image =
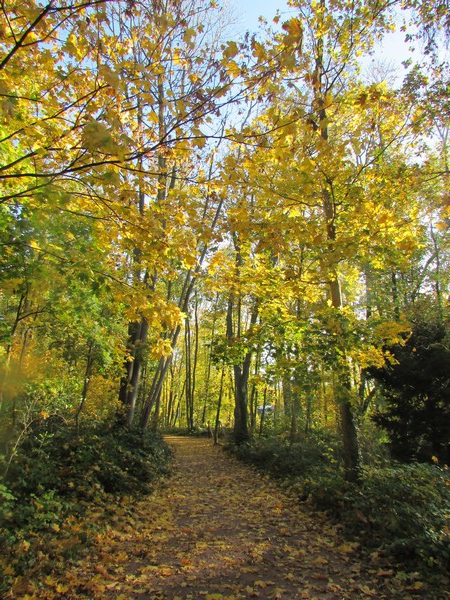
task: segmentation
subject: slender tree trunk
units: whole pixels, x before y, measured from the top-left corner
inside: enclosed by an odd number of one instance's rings
[[[139,328],[139,324],[135,322],[128,324],[128,330],[127,351],[129,355],[125,358],[123,367],[124,373],[120,379],[119,394],[119,400],[123,406],[126,406],[126,401],[133,370],[133,365],[135,350]]]
[[[256,422],[258,395],[258,390],[257,386],[255,382],[253,382],[250,394],[250,412],[249,410],[250,418],[250,432],[253,433],[256,427]]]
[[[187,316],[185,320],[185,355],[186,375],[185,373],[186,381],[185,391],[186,411],[187,427],[189,431],[193,431],[194,427],[193,416],[193,406],[192,404],[193,400],[192,387],[193,383],[191,363],[191,333],[189,316]]]
[[[337,387],[339,391],[337,399],[340,413],[343,441],[343,454],[346,479],[351,482],[358,481],[360,474],[360,458],[359,445],[356,425],[350,399],[351,391],[351,383],[349,366],[345,355],[345,351],[341,349],[340,356],[337,360],[340,362],[337,373],[339,380]],[[333,308],[338,309],[343,307],[339,282],[336,280],[330,283]]]
[[[373,285],[374,285],[372,269],[368,264],[364,268],[365,297],[366,307],[366,321],[372,316],[374,303],[372,298],[373,294]]]
[[[235,400],[234,411],[234,441],[238,445],[249,440],[250,436],[248,426],[248,384],[253,351],[249,350],[245,355],[241,363],[235,363],[233,366],[234,380],[234,396]],[[241,340],[242,320],[242,303],[240,294],[237,294],[237,300],[235,308],[235,292],[232,290],[229,297],[226,320],[226,331],[228,342],[231,346],[235,339]],[[235,270],[236,278],[239,279],[242,262],[241,250],[237,236],[234,236],[235,256]],[[258,303],[255,301],[251,312],[249,330],[256,324],[258,313]],[[233,314],[236,307],[236,324],[233,323]]]
[[[260,421],[259,436],[261,437],[263,432],[265,416],[266,407],[267,395],[267,384],[264,389],[263,400],[263,404]]]
[[[220,380],[220,384],[218,400],[216,414],[214,430],[214,444],[217,445],[218,443],[220,424],[220,416],[222,403],[223,393],[224,380],[225,370],[225,366],[222,366],[221,376]]]
[[[146,319],[142,318],[140,323],[129,323],[129,333],[128,346],[131,357],[126,359],[124,367],[125,373],[120,382],[119,399],[125,411],[124,422],[131,427],[133,423],[142,368],[142,363],[143,359],[142,352],[147,340],[149,327]]]
[[[257,349],[255,360],[254,371],[255,381],[253,382],[250,394],[250,412],[249,410],[250,418],[250,432],[253,433],[256,427],[257,407],[258,397],[258,389],[256,381],[256,377],[258,376],[260,367],[261,357],[261,352],[259,348]]]
[[[6,347],[6,354],[1,375],[0,388],[0,414],[2,413],[4,401],[5,391],[8,379],[8,374],[10,366],[14,339],[21,317],[23,308],[26,306],[27,300],[27,292],[21,295],[16,312],[15,319],[10,332],[10,340]],[[14,420],[14,414],[13,416],[13,422]]]
[[[207,405],[209,397],[209,392],[211,375],[212,359],[212,349],[215,336],[217,314],[217,310],[219,298],[219,293],[216,293],[216,300],[215,300],[211,334],[208,356],[206,364],[205,386],[204,389],[204,402],[202,416],[202,424],[204,424],[206,420],[206,415]]]
[[[119,400],[123,408],[124,413],[121,418],[128,426],[132,425],[134,419],[136,403],[139,388],[142,366],[142,351],[147,341],[149,325],[146,319],[142,316],[140,321],[130,322],[128,328],[127,350],[128,354],[124,362],[124,372],[120,381],[119,394]],[[147,286],[148,278],[148,271],[142,272],[142,253],[138,247],[135,247],[133,253],[133,278],[135,282],[139,282],[143,281]],[[140,217],[144,217],[145,211],[145,194],[139,184],[138,195],[138,209]],[[138,105],[137,116],[139,130],[142,134],[143,119],[141,102],[138,97]],[[141,156],[138,163],[139,169],[143,170],[143,160]]]
[[[146,429],[149,423],[152,411],[158,400],[161,392],[165,377],[170,365],[170,357],[161,357],[159,360],[147,397],[144,404],[140,420],[140,426],[142,429]]]
[[[327,387],[325,377],[325,371],[323,363],[321,361],[320,368],[321,384],[323,400],[323,416],[325,425],[327,425],[329,418],[328,396],[327,391]]]
[[[198,301],[197,294],[195,294],[194,317],[194,345],[193,362],[191,370],[192,377],[191,396],[192,425],[194,428],[195,401],[196,389],[198,360],[199,344],[199,332],[198,309]]]
[[[397,275],[395,271],[392,271],[391,275],[392,291],[392,301],[394,309],[394,313],[396,320],[400,319],[400,307],[398,293],[398,286]]]
[[[92,339],[89,344],[84,377],[83,384],[82,396],[79,405],[75,414],[75,422],[77,434],[79,431],[79,419],[82,412],[84,408],[86,402],[90,379],[91,377],[94,363],[93,348],[94,344]]]
[[[437,303],[439,323],[443,323],[444,319],[443,301],[441,285],[441,254],[439,244],[433,229],[431,226],[430,232],[434,247],[435,261],[436,266],[434,288],[435,286],[436,305]]]
[[[247,418],[247,382],[244,369],[238,364],[233,365],[234,381],[234,397],[235,401],[234,414],[234,439],[236,444],[242,443],[248,440],[249,436]],[[227,337],[231,345],[234,336],[233,315],[233,295],[231,294],[228,302],[227,319]]]
[[[208,355],[209,356],[205,357],[206,367],[205,382],[204,393],[201,422],[203,426],[206,421],[206,415],[209,396],[210,377],[211,371],[212,359],[211,355],[211,351],[209,351]]]
[[[173,426],[175,426],[178,420],[178,424],[180,427],[181,421],[181,401],[184,393],[184,389],[185,381],[178,397],[178,400],[176,408],[174,415],[173,424]]]
[[[292,398],[291,423],[290,421],[290,444],[292,444],[296,441],[297,435],[297,410],[295,405],[294,404],[294,398]]]
[[[136,354],[134,359],[133,368],[126,400],[127,414],[127,425],[131,426],[133,422],[135,413],[136,403],[144,360],[143,354],[144,346],[147,342],[149,326],[147,321],[144,317],[141,321],[138,342],[138,346],[136,349]]]
[[[305,408],[305,423],[304,430],[306,435],[310,432],[311,426],[311,395],[309,390],[306,391]]]
[[[290,419],[292,415],[292,385],[290,377],[290,373],[284,372],[282,376],[282,393],[284,409],[284,413],[286,417],[286,419]]]
[[[158,428],[160,417],[161,399],[161,395],[160,393],[156,400],[155,405],[151,427],[152,430],[156,431]]]
[[[357,481],[360,473],[360,458],[357,432],[350,400],[351,382],[349,368],[343,347],[335,349],[340,352],[337,357],[338,367],[339,388],[340,392],[337,399],[339,407],[341,420],[345,474],[347,481]],[[322,192],[322,203],[325,220],[330,264],[329,269],[329,289],[331,300],[331,306],[338,312],[343,306],[341,287],[334,257],[337,238],[336,223],[336,206],[333,196],[333,181],[326,176]],[[317,83],[315,90],[315,100],[321,139],[327,144],[328,136],[327,113],[325,101],[326,91],[324,57],[324,33],[320,31],[317,38],[316,53],[316,66],[314,77]],[[320,4],[323,9],[323,16],[327,13],[325,0],[321,0]]]
[[[140,428],[145,429],[148,425],[152,409],[159,400],[159,396],[161,392],[163,383],[169,367],[171,363],[171,356],[161,358],[156,369],[149,392],[143,406],[140,421]],[[208,248],[207,244],[204,244],[196,267],[194,271],[190,270],[187,272],[178,304],[181,312],[187,313],[190,299],[207,254]],[[214,230],[219,218],[223,204],[223,200],[219,200],[210,228]],[[178,325],[171,333],[171,347],[174,349],[177,343],[182,326]]]

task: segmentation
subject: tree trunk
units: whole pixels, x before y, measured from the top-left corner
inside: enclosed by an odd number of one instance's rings
[[[193,362],[191,370],[191,399],[192,421],[192,425],[194,428],[194,419],[195,399],[196,389],[198,360],[199,344],[199,331],[198,308],[198,300],[196,292],[195,294],[194,317],[194,345]]]
[[[345,477],[347,481],[354,482],[358,481],[360,474],[360,457],[358,437],[356,426],[350,399],[351,385],[349,368],[345,354],[345,352],[342,348],[338,359],[340,363],[337,369],[338,383],[337,389],[338,389],[337,401],[339,406],[341,421]],[[333,308],[338,309],[342,307],[342,300],[339,282],[336,280],[330,283]]]
[[[430,234],[433,242],[434,248],[436,268],[435,275],[435,280],[434,284],[435,290],[436,301],[438,312],[438,318],[440,323],[444,322],[443,296],[441,282],[442,278],[441,255],[439,244],[435,234],[432,225],[430,228]]]
[[[148,394],[145,400],[140,420],[140,428],[145,429],[148,425],[153,406],[158,402],[164,380],[171,362],[171,356],[167,357],[162,357],[159,362]],[[190,270],[187,272],[178,304],[178,306],[183,313],[187,313],[189,302],[208,250],[207,244],[205,243],[200,254],[198,262],[194,271]],[[179,324],[168,336],[171,340],[171,347],[174,349],[177,343],[179,335],[181,331],[181,327]],[[219,200],[210,228],[214,230],[219,218],[223,204],[223,200]]]
[[[400,307],[398,293],[398,288],[397,275],[395,271],[392,271],[391,275],[392,289],[392,302],[394,309],[394,314],[396,319],[399,320],[400,318]]]
[[[261,438],[263,431],[265,417],[265,413],[267,397],[267,384],[264,389],[263,400],[263,404],[260,421],[259,435]]]
[[[234,396],[235,400],[234,417],[234,442],[239,445],[249,440],[250,436],[248,426],[248,385],[252,356],[252,351],[248,351],[245,356],[241,364],[233,364],[234,382]],[[227,313],[227,337],[231,345],[234,338],[233,311],[233,294],[230,294]],[[250,324],[250,328],[256,324],[258,313],[256,302],[251,313]],[[237,330],[239,336],[240,332],[240,304],[238,302]]]
[[[214,444],[216,445],[218,444],[218,440],[220,428],[220,416],[223,394],[223,387],[224,383],[225,367],[223,366],[222,368],[220,382],[220,386],[218,399],[214,431]]]
[[[142,318],[140,323],[129,323],[129,333],[128,346],[131,357],[126,359],[125,364],[125,374],[122,378],[120,383],[119,398],[124,409],[124,421],[128,426],[132,425],[134,418],[138,391],[142,367],[143,358],[142,354],[144,346],[147,340],[149,327],[146,319]]]
[[[337,374],[340,384],[338,388],[340,392],[337,399],[340,409],[344,458],[345,476],[348,481],[357,481],[360,473],[360,459],[357,432],[350,400],[351,383],[349,369],[344,348],[336,348],[337,361],[339,365]],[[335,254],[335,247],[337,239],[336,222],[336,205],[333,195],[333,180],[325,176],[322,192],[322,203],[328,244],[329,262],[328,272],[331,306],[338,312],[343,306],[343,302]],[[317,39],[314,77],[317,83],[314,91],[316,108],[321,138],[327,144],[328,136],[327,113],[325,99],[327,91],[324,75],[325,70],[324,61],[324,33],[320,30]],[[321,0],[320,4],[325,16],[325,0]]]
[[[26,306],[28,292],[21,294],[16,312],[15,319],[10,332],[10,340],[7,345],[6,350],[6,354],[1,375],[0,386],[0,414],[2,413],[3,409],[5,390],[7,386],[8,374],[10,366],[15,334],[19,324],[24,306]],[[14,420],[14,414],[13,416],[13,422]]]
[[[193,384],[193,380],[191,364],[191,333],[189,317],[187,316],[185,320],[185,363],[186,367],[185,378],[186,383],[185,390],[186,412],[187,427],[189,431],[193,431],[194,427],[193,393],[192,388]]]
[[[212,349],[215,336],[216,323],[217,315],[217,308],[219,300],[219,293],[216,293],[216,300],[215,300],[213,317],[210,342],[209,346],[209,350],[207,354],[206,365],[205,385],[204,390],[204,400],[202,416],[202,424],[204,424],[206,420],[206,415],[207,405],[209,397],[209,393],[211,377],[212,357]]]
[[[94,344],[92,339],[89,344],[84,377],[83,383],[83,387],[81,400],[75,414],[75,422],[77,435],[79,431],[79,419],[82,411],[83,411],[87,397],[89,386],[90,378],[92,373],[94,362],[93,348]]]

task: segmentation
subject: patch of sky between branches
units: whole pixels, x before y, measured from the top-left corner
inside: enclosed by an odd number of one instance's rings
[[[389,84],[393,86],[400,85],[407,70],[402,64],[410,60],[415,61],[420,60],[418,48],[412,49],[413,43],[406,41],[407,32],[401,26],[410,19],[410,15],[405,11],[400,11],[396,18],[396,30],[386,34],[371,54],[360,59],[364,79],[370,80],[387,78]],[[242,32],[248,31],[255,32],[261,27],[261,18],[274,27],[273,19],[279,10],[281,17],[278,27],[280,27],[283,21],[287,20],[297,12],[283,0],[228,0],[227,4],[234,18],[236,29]]]

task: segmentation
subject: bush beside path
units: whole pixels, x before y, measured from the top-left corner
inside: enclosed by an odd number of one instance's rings
[[[151,495],[139,498],[127,498],[109,510],[108,516],[102,515],[102,525],[76,557],[54,562],[51,572],[35,574],[35,579],[19,578],[6,598],[27,600],[80,599],[150,600],[175,599],[235,600],[248,598],[275,599],[394,599],[423,598],[439,600],[450,597],[445,591],[436,596],[413,574],[406,575],[384,564],[375,556],[362,558],[356,546],[340,537],[338,529],[323,515],[302,504],[267,478],[212,445],[211,440],[172,436],[165,438],[176,454],[173,476],[161,483]]]

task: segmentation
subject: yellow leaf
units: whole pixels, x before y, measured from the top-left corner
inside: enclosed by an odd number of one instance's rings
[[[267,56],[266,53],[265,47],[261,44],[259,42],[253,41],[252,43],[252,47],[254,56],[256,56],[258,60],[258,62],[261,62],[265,60]]]
[[[269,598],[273,599],[274,600],[281,600],[283,597],[283,595],[286,590],[285,590],[281,588],[276,588],[269,594]]]
[[[100,69],[100,74],[103,78],[107,84],[111,85],[114,89],[118,89],[120,85],[120,79],[117,73],[116,73],[107,66],[103,64]]]
[[[365,594],[371,596],[376,596],[376,593],[366,585],[359,585],[358,588]]]
[[[417,590],[422,589],[424,587],[424,583],[420,581],[416,581],[411,587],[410,585],[410,589]]]
[[[294,17],[288,21],[284,22],[282,26],[282,29],[288,33],[289,35],[300,36],[302,35],[303,29],[302,24],[300,19],[296,17]]]
[[[104,124],[97,121],[91,121],[84,126],[82,134],[82,142],[85,148],[93,151],[98,150],[102,150],[109,153],[114,153],[118,148],[106,126]]]
[[[196,31],[194,29],[190,28],[188,28],[184,33],[183,40],[189,45],[193,45],[193,37],[194,39],[196,35]]]
[[[232,41],[229,41],[223,53],[224,57],[228,59],[232,59],[233,58],[238,54],[239,50],[238,46],[237,46],[236,42]]]
[[[47,575],[44,580],[45,585],[52,587],[56,587],[57,583],[53,576]]]
[[[205,146],[206,142],[206,138],[204,137],[195,137],[192,142],[194,146],[199,147],[197,148],[202,148]]]

